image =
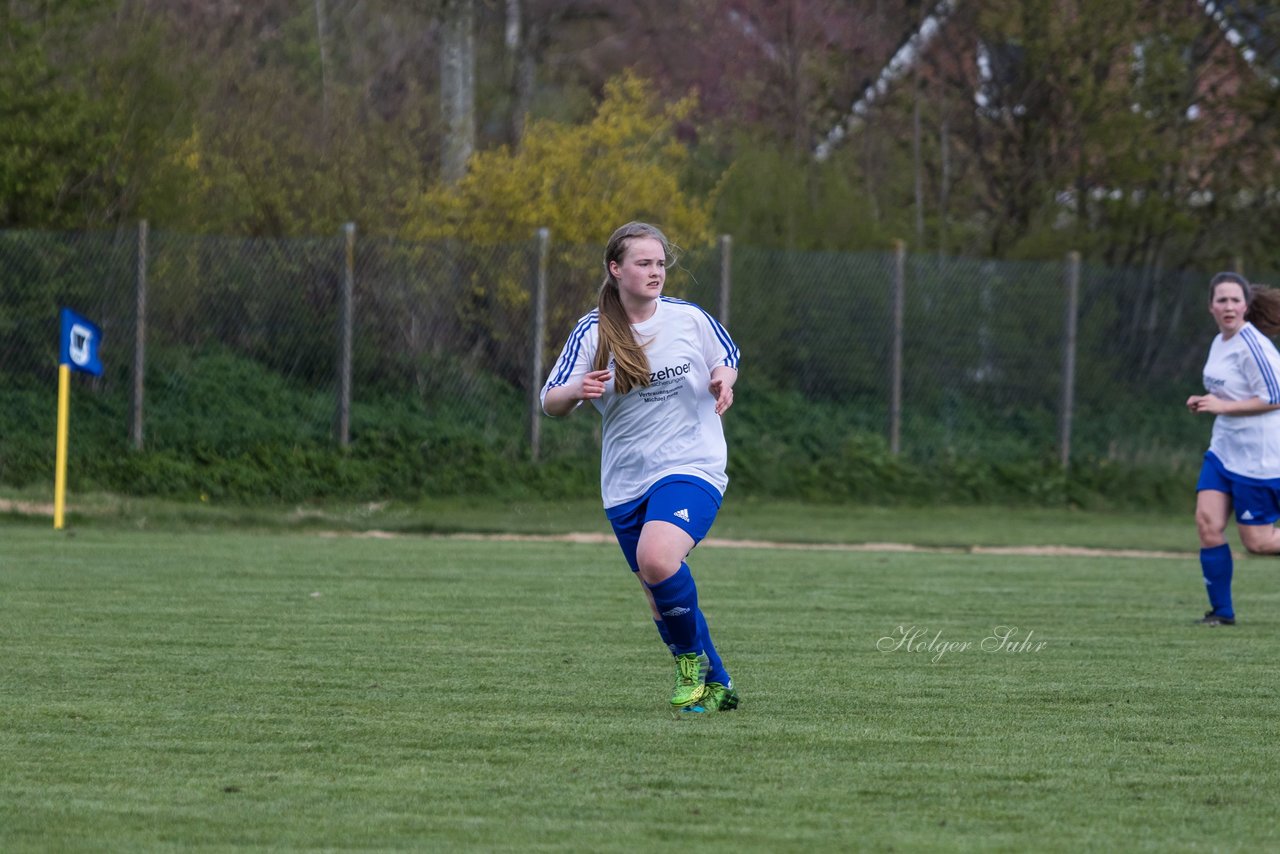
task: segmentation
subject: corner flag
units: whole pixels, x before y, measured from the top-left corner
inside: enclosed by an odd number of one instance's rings
[[[69,308],[61,308],[60,313],[60,343],[54,517],[54,529],[62,529],[64,517],[69,410],[70,371],[75,370],[97,376],[102,374],[103,368],[99,355],[99,347],[102,337],[101,328]]]
[[[98,376],[102,375],[103,367],[99,357],[99,346],[102,334],[98,326],[72,310],[63,307],[60,311],[61,331],[60,356],[59,364],[72,367],[72,369]]]

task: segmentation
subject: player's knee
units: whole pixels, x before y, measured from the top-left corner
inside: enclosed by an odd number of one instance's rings
[[[1280,553],[1280,531],[1271,526],[1241,526],[1240,535],[1242,544],[1249,553],[1259,555],[1271,555]]]
[[[1213,547],[1226,541],[1224,535],[1226,526],[1225,521],[1214,518],[1211,514],[1196,512],[1196,523],[1200,542],[1203,547]]]
[[[665,554],[660,550],[652,550],[642,549],[637,552],[637,563],[641,579],[648,584],[655,584],[669,577],[679,570],[681,560],[677,558],[673,559],[670,555]]]

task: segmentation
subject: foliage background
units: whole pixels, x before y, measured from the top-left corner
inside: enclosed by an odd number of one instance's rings
[[[895,0],[675,0],[507,0],[435,0],[409,5],[378,0],[267,0],[249,5],[163,0],[75,0],[54,4],[27,1],[5,4],[6,51],[0,57],[0,228],[111,228],[147,219],[160,228],[225,235],[310,236],[332,234],[348,221],[371,235],[484,234],[503,240],[531,227],[550,227],[568,243],[602,241],[619,218],[617,208],[670,216],[666,224],[692,244],[709,228],[752,246],[837,250],[885,249],[895,237],[946,255],[1056,259],[1069,249],[1106,264],[1149,269],[1216,269],[1243,257],[1253,269],[1275,269],[1277,77],[1276,13],[1269,4],[1248,0],[1216,5],[1150,0],[985,0],[981,3],[932,4]],[[460,186],[441,181],[441,154],[450,144],[445,106],[462,94],[477,156]],[[921,23],[934,17],[943,31],[863,112],[851,112]],[[440,62],[460,19],[469,37],[470,87],[456,93]],[[620,94],[649,101],[649,124],[612,114]],[[848,131],[826,158],[814,154],[837,126]]]
[[[100,233],[8,233],[0,241],[0,282],[22,299],[3,305],[8,324],[0,377],[0,484],[46,490],[52,481],[57,305],[77,305],[105,326],[103,378],[74,377],[71,488],[212,500],[407,499],[429,496],[585,496],[597,492],[599,424],[590,412],[555,421],[536,415],[531,298],[538,244],[373,239],[356,242],[351,447],[338,448],[335,436],[344,240],[204,238],[158,231],[149,233],[143,449],[132,447],[137,241]],[[1066,265],[906,256],[902,454],[889,452],[892,253],[797,252],[734,247],[729,326],[747,358],[736,405],[727,420],[735,495],[811,500],[925,504],[943,502],[1185,509],[1210,422],[1187,414],[1180,404],[1195,386],[1206,337],[1201,275],[1166,275],[1161,288],[1173,310],[1160,325],[1135,322],[1129,301],[1140,272],[1082,267],[1071,467],[1064,472],[1060,460]],[[601,247],[569,245],[550,255],[544,372],[597,288],[593,265]],[[669,277],[669,292],[708,306],[718,305],[722,254],[713,246],[688,249]],[[533,459],[529,430],[541,426],[540,457]]]
[[[154,230],[146,451],[125,451],[129,352],[113,353],[113,376],[77,389],[73,484],[165,494],[253,497],[585,490],[595,478],[586,419],[549,426],[544,464],[526,458],[528,279],[536,227],[552,233],[552,339],[591,303],[599,244],[620,221],[655,219],[688,251],[678,293],[714,306],[714,236],[732,234],[738,282],[731,325],[752,361],[731,426],[738,489],[816,499],[1179,503],[1208,428],[1165,413],[1195,384],[1203,330],[1196,281],[1228,266],[1265,280],[1280,264],[1275,243],[1278,97],[1275,17],[1267,3],[1231,2],[1217,20],[1194,1],[1098,0],[924,4],[906,0],[444,1],[416,4],[347,0],[232,4],[161,0],[18,1],[4,5],[0,75],[0,353],[0,481],[25,486],[47,478],[51,439],[44,427],[56,305],[71,303],[104,322],[114,347],[131,341],[135,223],[146,219]],[[885,311],[884,255],[897,238],[911,246],[908,353],[908,451],[897,459],[885,451],[884,338],[856,325]],[[346,454],[331,446],[333,339],[342,248],[335,238],[351,222],[360,238],[355,444]],[[1055,467],[1062,259],[1069,250],[1084,257],[1076,458],[1069,474]],[[937,15],[946,31],[861,112],[852,110],[920,24]],[[445,181],[445,152],[455,147],[458,97],[475,146],[464,176]],[[472,73],[459,84],[441,63],[462,32]],[[845,131],[841,143],[818,156],[833,127]],[[811,297],[802,305],[784,299],[788,287]]]

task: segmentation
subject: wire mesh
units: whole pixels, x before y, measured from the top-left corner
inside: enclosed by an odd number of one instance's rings
[[[99,391],[110,391],[115,381],[128,376],[135,326],[134,285],[137,262],[136,241],[133,234],[12,232],[0,232],[0,367],[7,385],[21,387],[51,387],[57,376],[59,336],[58,307],[69,307],[94,320],[104,331],[101,352],[105,364],[115,367],[101,379],[91,381]]]
[[[344,318],[343,284],[351,280],[353,443],[380,426],[360,409],[386,398],[414,401],[429,426],[469,433],[478,442],[509,443],[526,431],[533,394],[533,292],[540,266],[537,240],[497,245],[359,238],[348,270],[345,235],[311,239],[232,239],[152,231],[147,245],[145,326],[147,407],[166,409],[164,417],[148,421],[148,446],[190,450],[209,437],[238,430],[233,419],[270,418],[273,404],[264,388],[288,392],[307,424],[298,441],[330,442],[334,429]],[[1068,262],[1022,262],[906,255],[903,324],[894,328],[895,255],[890,252],[800,252],[733,246],[727,277],[719,244],[686,250],[668,276],[668,293],[696,302],[714,314],[729,306],[729,329],[742,350],[743,386],[840,413],[848,429],[884,436],[890,425],[894,336],[902,345],[902,452],[921,459],[977,453],[1053,455],[1062,437]],[[1077,456],[1140,460],[1199,454],[1208,426],[1182,413],[1181,402],[1198,388],[1198,373],[1214,328],[1205,311],[1207,275],[1083,266],[1080,273],[1072,445]],[[69,305],[103,326],[104,377],[77,381],[105,399],[118,400],[119,435],[128,436],[140,271],[137,233],[0,232],[0,379],[8,389],[52,388],[57,371],[57,306]],[[542,362],[549,369],[575,320],[595,306],[603,247],[561,245],[551,242]],[[244,408],[225,406],[243,384]],[[553,433],[548,443],[572,441]]]

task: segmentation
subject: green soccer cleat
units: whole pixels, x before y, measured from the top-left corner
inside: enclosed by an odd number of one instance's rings
[[[670,701],[671,707],[678,708],[690,706],[701,700],[706,692],[706,676],[709,669],[709,660],[705,654],[697,653],[687,653],[675,656],[676,672],[675,689]]]
[[[737,708],[740,702],[739,694],[733,689],[731,682],[727,685],[716,682],[706,683],[704,696],[695,703],[684,707],[680,710],[685,713],[704,714],[718,712],[730,711]]]
[[[717,711],[730,711],[736,709],[740,702],[740,696],[733,688],[731,681],[728,685],[713,682],[706,685],[707,690],[702,702],[705,706],[710,707]]]

